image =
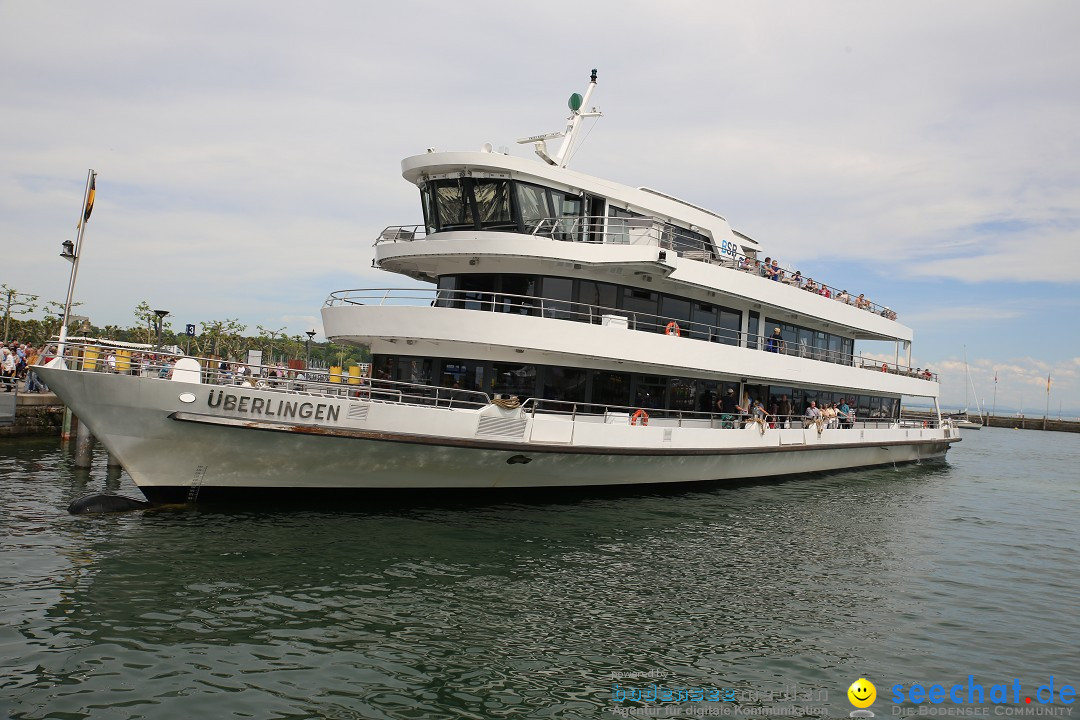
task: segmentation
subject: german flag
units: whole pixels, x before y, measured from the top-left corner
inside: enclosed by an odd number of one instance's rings
[[[92,173],[85,207],[83,217],[78,225],[80,228],[82,224],[87,221],[91,215],[93,209],[96,189],[96,173]]]

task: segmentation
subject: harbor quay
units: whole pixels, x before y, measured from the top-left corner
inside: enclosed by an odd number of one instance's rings
[[[46,435],[60,435],[63,430],[65,412],[66,408],[63,403],[53,392],[27,394],[18,392],[12,397],[3,398],[8,401],[0,409],[0,438]]]
[[[1067,432],[1080,432],[1080,419],[1051,418],[1042,416],[1017,416],[1016,414],[998,415],[987,414],[983,422],[984,426],[990,427]],[[928,419],[932,417],[932,413],[926,409],[903,407],[903,416],[912,419]],[[943,417],[949,414],[943,411]]]

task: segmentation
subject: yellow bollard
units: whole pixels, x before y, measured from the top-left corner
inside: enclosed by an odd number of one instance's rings
[[[331,366],[329,369],[329,381],[332,383],[341,383],[342,379],[342,366]]]
[[[355,365],[348,368],[348,384],[353,385],[360,384],[361,368]]]
[[[131,350],[119,349],[115,353],[116,361],[115,368],[117,373],[125,374],[129,372],[131,367]]]
[[[96,366],[99,358],[99,348],[92,346],[88,346],[83,349],[82,365],[82,369],[92,371],[97,370]]]

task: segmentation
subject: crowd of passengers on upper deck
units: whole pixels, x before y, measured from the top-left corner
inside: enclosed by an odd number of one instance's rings
[[[792,274],[779,267],[778,261],[768,256],[763,262],[743,256],[736,266],[739,270],[797,287],[806,291],[872,312],[874,312],[871,302],[861,293],[856,297],[851,297],[846,289],[837,292],[832,288],[823,283],[817,285],[812,278],[804,277],[801,272],[797,270]],[[896,320],[897,314],[889,308],[885,307],[878,313],[887,319]]]

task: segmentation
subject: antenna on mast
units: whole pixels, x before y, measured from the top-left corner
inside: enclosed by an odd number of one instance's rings
[[[593,68],[590,78],[590,82],[583,97],[577,93],[572,94],[567,102],[572,114],[568,118],[566,128],[562,131],[527,137],[517,140],[519,144],[533,143],[535,151],[544,161],[553,166],[566,167],[569,151],[571,147],[581,120],[588,117],[602,117],[602,113],[595,108],[582,113],[581,108],[587,105],[595,88],[597,80],[597,70]],[[562,137],[563,141],[559,149],[553,157],[549,156],[546,145],[546,140]]]

